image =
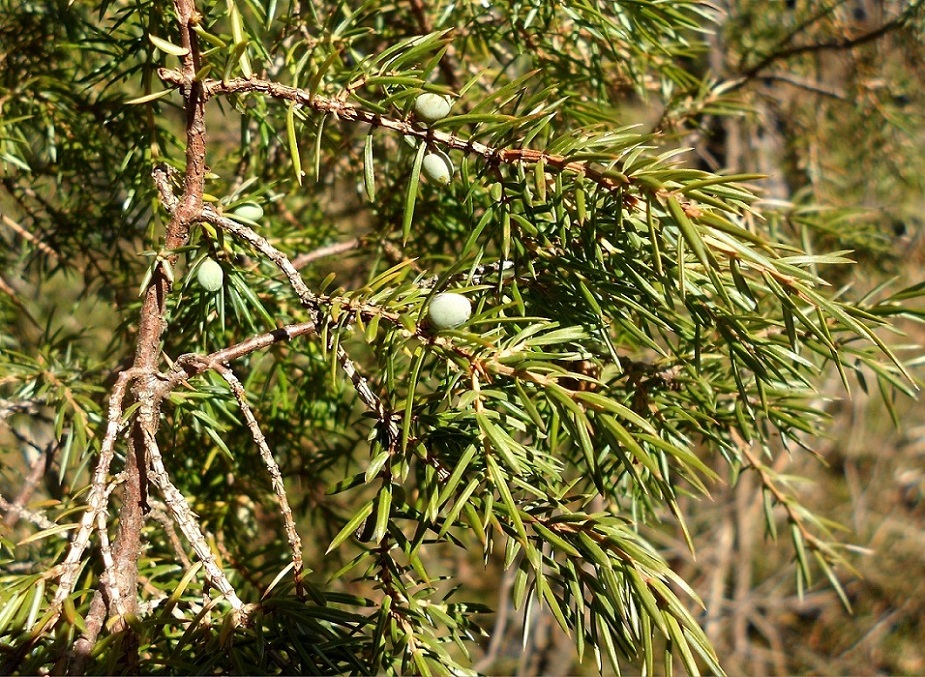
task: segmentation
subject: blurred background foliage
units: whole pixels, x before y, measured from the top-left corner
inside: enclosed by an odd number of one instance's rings
[[[104,639],[91,659],[95,671],[368,673],[463,664],[466,644],[477,670],[494,674],[547,675],[597,672],[591,651],[581,660],[548,606],[512,607],[530,570],[515,544],[516,519],[491,550],[470,521],[446,540],[431,533],[419,556],[389,557],[381,525],[353,518],[392,500],[389,529],[413,533],[447,480],[409,454],[385,475],[367,470],[382,451],[373,421],[327,348],[340,341],[399,415],[413,409],[412,443],[439,455],[452,470],[478,439],[511,446],[498,474],[522,464],[533,488],[559,496],[547,502],[512,481],[517,497],[539,514],[572,491],[587,512],[616,512],[599,530],[636,529],[705,602],[705,612],[683,595],[729,674],[918,674],[925,670],[922,579],[925,417],[911,385],[882,354],[845,333],[839,369],[824,350],[801,365],[772,334],[793,333],[812,346],[812,323],[781,316],[783,290],[721,270],[712,277],[677,228],[700,214],[673,212],[664,195],[719,175],[745,175],[699,186],[701,203],[751,233],[820,256],[790,266],[832,282],[819,322],[841,307],[865,327],[888,320],[904,333],[875,332],[918,379],[925,332],[914,322],[917,291],[889,296],[922,281],[923,3],[863,0],[732,2],[343,2],[315,0],[269,2],[198,2],[204,78],[261,77],[405,122],[421,89],[452,95],[453,115],[432,127],[497,149],[533,148],[594,161],[645,186],[614,194],[577,175],[450,150],[458,174],[445,190],[427,182],[407,190],[421,146],[398,134],[241,90],[209,101],[206,199],[221,213],[258,203],[264,214],[255,229],[292,259],[311,289],[421,320],[432,287],[462,287],[476,299],[475,324],[455,340],[471,354],[502,343],[570,379],[568,390],[605,395],[632,412],[664,411],[659,466],[643,477],[588,462],[580,418],[538,382],[484,386],[496,419],[454,409],[466,387],[451,350],[423,349],[395,327],[329,311],[324,337],[276,345],[234,363],[285,478],[304,545],[313,606],[293,602],[282,523],[262,463],[224,380],[206,375],[172,394],[161,429],[170,468],[242,599],[263,600],[253,625],[231,640],[163,506],[153,502],[140,569],[144,616],[138,623],[144,665],[125,664],[118,634]],[[74,522],[99,444],[110,386],[132,357],[143,281],[158,258],[168,214],[159,204],[150,169],[160,161],[183,173],[184,101],[156,72],[175,67],[176,16],[170,2],[0,0],[0,440],[2,665],[26,673],[46,670],[82,630],[75,620],[24,655],[18,651],[48,606],[48,572],[67,547],[54,524]],[[211,351],[305,317],[304,309],[271,264],[225,232],[198,228],[175,269],[164,355]],[[808,512],[843,524],[820,567],[800,565],[802,542],[738,449],[755,435],[765,469]],[[438,639],[424,664],[413,662],[382,604],[388,570],[419,598],[415,630]],[[202,292],[191,270],[206,255],[222,264],[226,283],[216,296]],[[94,561],[83,572],[73,606],[84,615],[102,565]],[[627,671],[667,669],[648,646],[628,648]],[[467,496],[486,517],[505,497],[476,483]],[[765,415],[722,405],[757,393],[771,405]],[[557,320],[567,333],[544,344],[552,324],[523,337],[536,316]],[[736,243],[774,259],[799,253],[745,240]],[[502,259],[515,260],[515,273],[476,270]],[[725,306],[718,286],[756,300]],[[552,565],[558,544],[530,540]],[[603,426],[596,448],[621,446]],[[719,477],[705,498],[697,489],[712,471]],[[828,265],[843,251],[859,265]],[[700,655],[681,666],[711,670]],[[755,376],[736,373],[735,353]],[[820,538],[838,528],[819,518]]]

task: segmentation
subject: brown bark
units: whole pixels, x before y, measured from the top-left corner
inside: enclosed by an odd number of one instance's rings
[[[204,99],[201,85],[193,80],[200,61],[196,36],[192,29],[199,16],[193,0],[175,0],[181,43],[188,50],[181,69],[190,84],[182,90],[185,101],[187,141],[184,192],[167,228],[164,249],[168,254],[153,272],[141,309],[133,367],[140,375],[132,387],[133,400],[155,407],[149,421],[136,416],[129,440],[129,449],[123,474],[123,499],[119,514],[119,527],[112,554],[112,565],[103,577],[87,618],[87,630],[73,648],[70,672],[80,674],[107,616],[117,618],[112,631],[123,634],[124,671],[132,674],[137,663],[137,641],[125,617],[138,613],[138,563],[141,553],[141,534],[147,510],[147,438],[156,435],[159,416],[156,378],[163,335],[167,327],[165,317],[166,299],[172,287],[163,265],[173,265],[178,257],[171,252],[188,242],[190,226],[198,219],[201,210],[205,171],[205,140]]]

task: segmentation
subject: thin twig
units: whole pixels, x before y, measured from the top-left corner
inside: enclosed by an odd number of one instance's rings
[[[237,402],[269,473],[284,522],[284,527],[292,554],[293,572],[296,593],[299,598],[304,596],[303,581],[304,566],[302,556],[302,543],[295,526],[280,468],[273,455],[248,402],[246,392],[240,381],[228,367],[222,364],[215,364],[214,368],[228,384]]]
[[[744,70],[737,81],[736,88],[758,75],[769,66],[776,62],[788,59],[795,56],[823,51],[839,51],[848,50],[876,40],[890,32],[904,26],[907,22],[921,8],[921,2],[913,2],[900,14],[893,19],[872,30],[854,37],[845,37],[822,42],[785,47],[766,55],[754,65]]]
[[[39,237],[30,233],[28,229],[22,226],[5,214],[0,214],[0,219],[7,227],[32,245],[41,252],[57,261],[61,259],[60,255]]]
[[[123,619],[126,614],[125,601],[119,588],[117,567],[109,540],[105,513],[99,513],[96,526],[104,568],[100,578],[103,587],[95,591],[89,610],[84,620],[84,630],[71,648],[68,659],[68,674],[82,675],[98,636],[104,625],[108,611],[113,607],[119,619],[118,625],[120,630],[126,627]],[[126,475],[122,473],[109,484],[106,493],[106,502],[117,485],[124,481]]]
[[[149,477],[152,482],[159,490],[169,511],[201,562],[210,582],[229,602],[236,613],[238,622],[244,622],[247,616],[246,607],[237,595],[235,590],[219,566],[204,537],[198,521],[181,492],[174,486],[169,477],[156,441],[152,435],[147,434],[147,449],[150,466]]]
[[[110,606],[115,608],[116,612],[120,617],[125,615],[125,611],[121,596],[115,578],[115,564],[112,553],[107,529],[106,516],[104,513],[99,513],[97,520],[97,530],[104,567],[102,576],[108,579],[106,586],[111,595],[109,602]],[[114,488],[115,484],[112,484],[110,490]]]
[[[367,111],[346,103],[312,94],[308,91],[256,78],[234,78],[226,81],[209,79],[196,82],[202,86],[203,96],[207,99],[217,95],[253,92],[262,93],[274,98],[290,101],[320,113],[334,116],[345,121],[360,122],[398,132],[405,136],[418,138],[429,143],[437,142],[449,148],[480,155],[491,164],[507,164],[518,163],[535,164],[543,161],[549,171],[568,172],[583,176],[607,189],[618,190],[630,184],[632,180],[618,171],[598,169],[587,162],[569,160],[567,156],[531,149],[510,148],[506,149],[493,147],[470,139],[463,139],[454,134],[444,132]],[[165,83],[181,87],[189,86],[189,82],[180,71],[159,68],[158,75]]]
[[[21,300],[19,294],[15,288],[0,275],[0,291],[8,296],[12,302],[29,322],[37,327],[42,326],[35,318],[30,310],[29,304]],[[0,411],[0,419],[4,418],[2,410]]]
[[[187,570],[192,566],[192,562],[187,555],[175,530],[173,521],[168,513],[167,508],[162,502],[155,500],[148,500],[151,508],[150,516],[161,525],[167,537],[169,543],[175,554],[180,562],[182,567]]]
[[[844,92],[829,87],[817,82],[812,82],[800,79],[793,76],[781,74],[766,74],[761,76],[762,80],[767,81],[779,82],[785,84],[813,93],[823,96],[835,99],[842,102],[848,102],[848,98]]]
[[[291,340],[299,336],[315,333],[316,327],[313,321],[289,325],[263,334],[257,335],[238,343],[216,351],[205,356],[194,353],[182,354],[175,362],[170,372],[163,376],[157,392],[158,399],[163,399],[180,383],[215,367],[243,357],[273,344]]]
[[[57,447],[56,443],[52,443],[33,460],[28,473],[24,480],[20,490],[7,512],[4,522],[7,527],[13,527],[16,523],[22,510],[31,497],[44,474],[49,461],[49,456]]]
[[[402,264],[407,264],[414,270],[419,273],[425,272],[417,263],[417,259],[406,255],[402,248],[390,241],[383,239],[380,243],[383,252],[388,261],[393,265]]]
[[[761,462],[753,452],[747,442],[737,439],[738,447],[749,463],[750,467],[757,472],[763,489],[769,492],[777,504],[783,507],[787,515],[788,521],[798,529],[801,537],[806,543],[809,548],[820,553],[828,562],[833,563],[839,560],[832,548],[809,530],[799,512],[794,508],[792,498],[782,491],[772,476],[774,471]]]
[[[59,254],[50,246],[42,240],[5,214],[0,214],[0,220],[12,230],[36,247],[40,251],[56,261],[60,259]]]
[[[159,164],[152,169],[152,178],[159,193],[161,202],[170,214],[174,213],[179,202],[170,185],[170,180],[175,171],[169,165]]]
[[[39,512],[30,510],[24,507],[15,505],[0,495],[0,511],[7,512],[7,519],[14,514],[16,519],[25,519],[40,527],[42,529],[52,529],[59,526]],[[58,535],[62,537],[66,538],[66,532],[61,531]]]
[[[309,264],[320,259],[344,253],[360,247],[364,242],[363,238],[353,238],[347,241],[325,246],[299,255],[292,260],[292,264],[295,269],[300,270]]]
[[[21,413],[29,414],[34,416],[38,413],[39,409],[35,401],[17,401],[4,399],[0,399],[0,422],[2,422],[12,414]]]
[[[119,432],[123,425],[122,418],[122,403],[129,383],[139,375],[138,369],[130,369],[120,373],[110,395],[108,414],[107,432],[102,442],[99,460],[95,469],[90,491],[87,501],[88,506],[64,562],[60,566],[61,574],[57,591],[51,605],[54,614],[45,627],[49,627],[58,618],[61,605],[73,590],[83,554],[89,544],[89,539],[99,515],[105,511],[109,490],[108,474],[115,451],[115,443]]]
[[[103,593],[104,587],[96,590],[92,598],[89,610],[84,620],[85,630],[70,648],[67,658],[67,672],[71,675],[85,675],[85,668],[97,638],[104,624],[108,605]],[[105,587],[109,583],[104,583]]]

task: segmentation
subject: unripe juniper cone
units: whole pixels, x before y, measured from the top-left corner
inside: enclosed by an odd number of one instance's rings
[[[448,292],[438,294],[432,299],[428,311],[429,323],[437,330],[449,329],[457,327],[465,323],[471,317],[471,303],[467,297],[457,293]]]
[[[432,93],[423,93],[417,97],[414,106],[414,111],[417,118],[425,122],[430,123],[435,122],[447,116],[449,113],[451,105],[447,97]]]
[[[442,153],[429,153],[423,158],[422,165],[422,170],[429,180],[441,185],[448,185],[455,170],[452,164]]]
[[[223,283],[224,273],[222,268],[218,262],[210,258],[206,258],[199,266],[197,272],[197,281],[204,289],[210,292],[215,292],[222,288]]]
[[[258,221],[264,217],[264,210],[259,204],[252,202],[246,202],[233,209],[231,213],[231,217],[240,217],[246,220],[254,222]]]

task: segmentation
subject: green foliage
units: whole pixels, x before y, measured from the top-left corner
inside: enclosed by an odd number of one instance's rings
[[[189,2],[0,2],[0,201],[4,222],[0,395],[1,509],[10,517],[0,545],[0,664],[5,672],[37,673],[53,669],[108,673],[469,674],[473,650],[487,635],[490,608],[467,587],[461,568],[499,563],[513,573],[512,602],[526,617],[544,608],[573,639],[579,659],[654,672],[677,660],[688,673],[722,673],[722,662],[695,617],[702,602],[656,543],[659,524],[676,524],[693,552],[697,544],[685,507],[747,471],[758,477],[769,535],[791,537],[801,591],[821,574],[844,596],[834,569],[847,563],[827,521],[808,512],[771,460],[809,449],[828,421],[822,378],[834,370],[844,386],[914,394],[914,378],[886,337],[900,319],[921,318],[921,286],[849,297],[826,282],[830,268],[850,262],[838,238],[814,238],[843,214],[823,210],[824,184],[784,211],[755,197],[760,175],[698,169],[678,141],[705,121],[755,110],[736,81],[715,84],[704,74],[711,9],[700,2],[399,4],[198,2],[187,31],[179,19]],[[427,322],[429,302],[445,290],[465,294],[474,310],[463,325],[439,331]],[[412,113],[422,91],[451,96],[451,115],[425,124]],[[131,489],[140,462],[145,514],[132,547]],[[429,152],[447,156],[456,170],[446,185],[421,168]],[[137,579],[127,593],[112,562],[133,547]],[[225,274],[207,290],[196,280],[204,260]],[[897,29],[917,31],[915,2]],[[665,109],[640,128],[640,109]],[[156,366],[142,359],[153,335]],[[195,123],[200,88],[206,115]]]

